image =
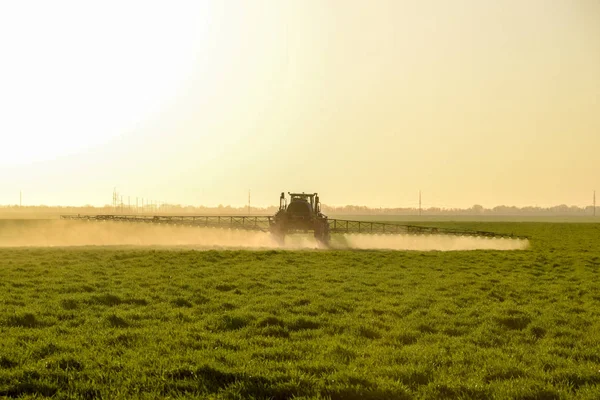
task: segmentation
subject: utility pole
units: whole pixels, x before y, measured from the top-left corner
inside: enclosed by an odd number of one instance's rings
[[[115,187],[113,190],[113,212],[117,212],[118,206],[118,194]]]
[[[595,218],[596,214],[596,192],[594,189],[593,196],[593,215]]]
[[[249,188],[248,193],[248,213],[250,216],[251,202],[251,192]]]
[[[419,216],[423,215],[422,214],[422,209],[421,194],[421,190],[419,190]]]
[[[131,205],[130,196],[128,196],[128,213],[131,213]]]

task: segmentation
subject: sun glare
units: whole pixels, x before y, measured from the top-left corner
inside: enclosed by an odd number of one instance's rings
[[[55,159],[62,156],[84,151],[116,137],[132,131],[175,96],[186,78],[192,74],[207,30],[209,17],[208,2],[191,2],[177,6],[165,3],[160,6],[146,2],[110,2],[94,3],[74,2],[37,2],[35,8],[20,2],[5,2],[0,5],[0,45],[2,61],[0,65],[0,135],[2,142],[0,153],[0,164],[13,165]]]

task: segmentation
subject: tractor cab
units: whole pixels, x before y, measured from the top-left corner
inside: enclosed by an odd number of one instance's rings
[[[284,193],[282,193],[280,199],[280,210],[286,212],[288,218],[308,220],[315,218],[320,212],[320,205],[318,193],[309,194],[303,193],[288,193],[290,196],[290,202],[288,206]]]

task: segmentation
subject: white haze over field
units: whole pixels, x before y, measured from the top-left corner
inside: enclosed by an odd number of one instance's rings
[[[349,248],[364,249],[379,249],[402,250],[429,251],[450,251],[473,250],[523,250],[529,248],[529,241],[525,239],[492,238],[463,236],[439,235],[344,235]]]
[[[316,249],[321,247],[311,235],[293,235],[286,237],[285,245],[281,245],[268,233],[238,230],[162,225],[121,223],[117,222],[89,222],[56,220],[36,221],[6,221],[0,221],[0,247],[52,247],[75,246],[113,246],[118,245],[141,246],[190,246],[198,248],[281,249]],[[523,250],[529,247],[528,240],[510,239],[498,239],[437,235],[360,235],[333,235],[331,247],[335,249],[377,249],[431,251],[486,250]]]

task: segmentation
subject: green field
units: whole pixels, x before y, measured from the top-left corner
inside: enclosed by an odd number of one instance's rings
[[[528,235],[531,239],[531,249],[520,251],[408,252],[353,250],[258,251],[112,247],[52,248],[0,248],[0,397],[107,398],[228,398],[432,399],[445,398],[480,399],[600,399],[600,224],[467,222],[431,224]]]

